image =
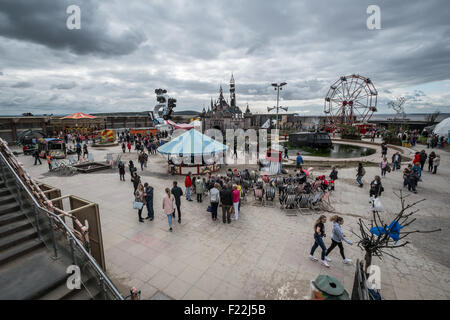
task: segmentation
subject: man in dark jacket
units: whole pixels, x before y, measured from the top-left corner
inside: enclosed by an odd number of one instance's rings
[[[173,187],[171,191],[171,192],[174,196],[178,214],[178,223],[181,223],[181,212],[180,207],[181,203],[181,199],[180,199],[183,194],[183,192],[181,188],[177,186],[177,181],[174,181],[173,183]],[[174,211],[173,216],[175,219],[175,213]]]
[[[33,152],[33,156],[35,159],[34,165],[37,165],[37,162],[39,162],[39,164],[43,164],[42,163],[39,156],[39,150],[37,149]]]
[[[220,191],[220,200],[222,207],[222,217],[223,223],[227,223],[225,222],[231,223],[231,207],[233,206],[232,189],[232,184],[228,182],[227,186]]]
[[[420,154],[420,160],[421,170],[423,170],[424,166],[425,163],[427,159],[427,155],[425,151],[426,150],[422,150]]]
[[[148,216],[144,219],[150,219],[151,222],[154,218],[153,201],[153,187],[152,187],[147,183],[145,183],[144,186],[145,191],[144,195],[147,207],[148,212]]]

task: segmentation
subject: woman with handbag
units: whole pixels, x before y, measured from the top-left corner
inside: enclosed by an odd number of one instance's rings
[[[144,204],[144,188],[142,184],[140,182],[135,193],[135,200],[133,204],[134,209],[138,209],[138,212],[139,222],[144,222],[143,218],[141,216]]]
[[[166,193],[163,199],[163,208],[164,212],[167,216],[170,229],[169,229],[171,233],[172,231],[172,218],[175,210],[174,207],[174,197],[173,197],[169,188],[167,188],[166,187],[165,192]]]

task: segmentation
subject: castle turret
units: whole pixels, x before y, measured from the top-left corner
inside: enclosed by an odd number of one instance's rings
[[[236,106],[235,87],[235,82],[233,74],[231,75],[230,84],[230,106],[233,110]]]

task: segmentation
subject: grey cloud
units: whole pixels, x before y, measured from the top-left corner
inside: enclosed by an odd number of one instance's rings
[[[74,88],[78,85],[76,83],[72,81],[72,82],[63,83],[59,84],[52,85],[51,88],[52,89],[65,90],[69,90]]]
[[[101,11],[97,2],[89,0],[84,1],[80,0],[42,0],[38,1],[20,0],[3,0],[0,4],[0,35],[8,38],[29,41],[47,46],[54,49],[68,49],[79,55],[96,54],[104,56],[125,55],[135,51],[145,39],[144,35],[136,29],[128,30],[120,34],[111,34],[107,19]],[[66,26],[66,8],[70,5],[78,5],[81,9],[81,30],[69,30]]]
[[[11,88],[28,88],[33,87],[33,84],[29,82],[23,81],[22,82],[18,82],[11,86]]]
[[[178,100],[178,110],[189,109],[201,110],[202,105],[208,106],[210,97],[217,97],[220,82],[228,96],[228,82],[231,71],[235,74],[238,104],[243,105],[248,101],[251,109],[265,109],[252,105],[266,101],[266,105],[273,105],[276,95],[269,83],[283,81],[289,82],[281,94],[282,103],[289,104],[290,109],[320,114],[323,108],[322,101],[330,85],[342,75],[357,73],[371,78],[379,92],[379,110],[385,110],[387,102],[399,95],[408,96],[408,108],[440,108],[442,112],[450,111],[445,92],[433,95],[424,89],[424,95],[415,91],[413,86],[450,79],[450,25],[448,21],[449,2],[444,0],[414,1],[405,2],[380,0],[383,30],[369,31],[366,27],[366,7],[374,1],[293,1],[283,0],[263,3],[258,0],[203,1],[193,4],[189,1],[169,1],[152,2],[136,0],[131,3],[115,0],[101,2],[74,0],[43,1],[5,0],[0,3],[0,65],[7,66],[8,77],[27,81],[36,85],[33,89],[14,90],[9,87],[14,81],[1,83],[0,113],[9,112],[7,105],[16,98],[23,98],[21,107],[24,111],[41,106],[46,112],[64,109],[76,112],[82,109],[88,112],[103,111],[148,110],[153,108],[155,102],[154,89],[162,87]],[[82,30],[69,31],[65,27],[65,8],[70,4],[79,4],[82,11]],[[53,89],[69,87],[65,79],[74,80],[72,90],[58,91],[58,97],[52,99]]]

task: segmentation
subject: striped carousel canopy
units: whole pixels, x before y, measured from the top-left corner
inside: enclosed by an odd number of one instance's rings
[[[96,117],[91,115],[80,112],[78,112],[61,118],[64,119],[76,119],[74,120],[81,119],[96,119]]]
[[[196,155],[213,154],[222,152],[226,151],[227,147],[221,143],[205,135],[194,129],[188,131],[159,147],[157,150],[159,153],[167,155]]]

